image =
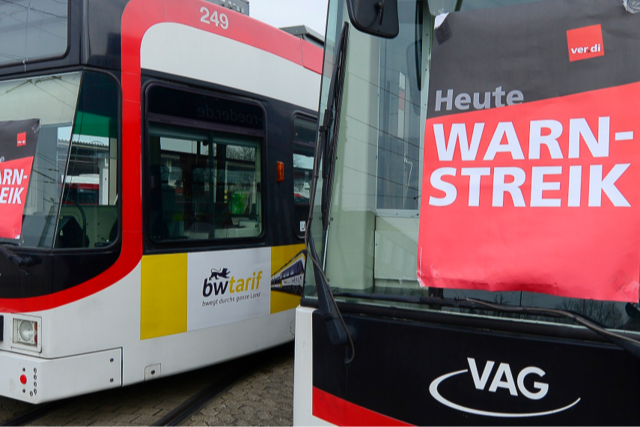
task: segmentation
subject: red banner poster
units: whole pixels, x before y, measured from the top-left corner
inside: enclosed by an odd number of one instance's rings
[[[640,19],[625,12],[622,2],[583,1],[548,1],[493,10],[491,16],[482,11],[448,15],[438,30],[432,56],[428,118],[425,129],[424,168],[418,255],[418,278],[422,286],[499,291],[528,291],[575,298],[637,302],[640,265],[640,158],[640,83],[637,74],[640,52]],[[526,22],[542,23],[534,28]]]
[[[39,129],[39,120],[35,119],[28,120],[0,122],[0,238],[18,239],[21,234],[23,214],[32,168]]]

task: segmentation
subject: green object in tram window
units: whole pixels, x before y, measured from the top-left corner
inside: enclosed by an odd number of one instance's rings
[[[249,192],[247,191],[235,191],[232,196],[231,209],[231,213],[235,215],[239,215],[243,214],[248,204]]]

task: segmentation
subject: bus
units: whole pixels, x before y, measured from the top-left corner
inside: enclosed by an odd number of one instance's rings
[[[640,246],[640,154],[638,121],[640,80],[640,16],[636,2],[604,0],[329,0],[318,140],[310,199],[312,210],[307,227],[307,252],[304,294],[297,312],[294,393],[294,425],[568,425],[638,424],[640,417],[633,408],[640,394],[640,323],[639,298]]]
[[[210,365],[291,341],[300,292],[271,288],[269,279],[304,248],[304,201],[296,197],[311,175],[310,148],[314,145],[323,48],[248,17],[247,1],[161,0],[17,0],[0,4],[0,269],[0,395],[34,404],[150,380]]]

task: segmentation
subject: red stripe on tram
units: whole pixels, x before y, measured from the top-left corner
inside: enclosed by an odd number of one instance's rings
[[[409,426],[410,424],[368,409],[343,399],[314,387],[313,390],[313,408],[312,412],[313,416],[320,418],[332,424],[342,426]]]

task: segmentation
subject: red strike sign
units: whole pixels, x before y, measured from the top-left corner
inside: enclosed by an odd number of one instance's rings
[[[640,265],[640,123],[636,116],[640,108],[640,82],[627,85],[516,105],[445,116],[427,120],[425,132],[425,155],[418,255],[418,277],[422,286],[500,291],[529,291],[576,298],[638,302],[638,280]]]
[[[26,199],[29,180],[33,161],[33,156],[0,163],[0,210],[4,218],[0,222],[0,237],[15,239],[20,237],[22,226],[22,216]]]

